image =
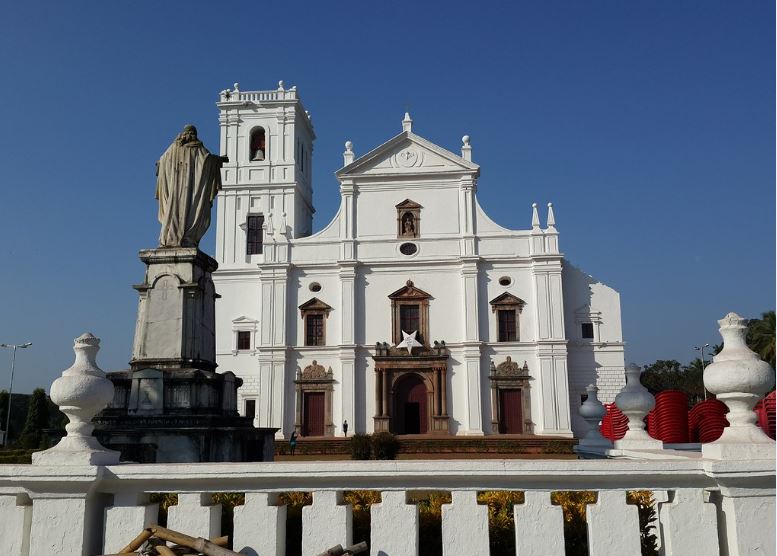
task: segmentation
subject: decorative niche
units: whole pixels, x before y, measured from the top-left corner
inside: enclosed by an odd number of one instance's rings
[[[420,237],[421,205],[409,199],[408,198],[396,205],[397,213],[397,238],[403,239],[408,238],[416,238]]]

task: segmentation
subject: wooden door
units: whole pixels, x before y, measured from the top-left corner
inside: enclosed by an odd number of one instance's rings
[[[303,399],[303,417],[302,436],[324,436],[325,424],[325,408],[324,404],[325,396],[325,392],[305,392]]]
[[[499,389],[499,432],[505,434],[523,434],[522,400],[522,393],[521,389]]]

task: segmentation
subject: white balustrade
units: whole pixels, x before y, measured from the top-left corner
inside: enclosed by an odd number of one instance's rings
[[[408,504],[406,491],[382,491],[381,496],[381,503],[371,505],[371,522],[370,555],[375,556],[408,555],[419,554],[419,514],[417,506]],[[396,534],[399,530],[403,534]]]
[[[28,497],[22,494],[16,495],[0,495],[0,554],[11,556],[27,556],[29,552],[29,536],[24,533],[30,529],[32,513],[32,507]]]
[[[343,491],[322,490],[313,492],[313,504],[302,508],[302,553],[316,555],[336,545],[348,546],[352,544],[352,509],[350,504],[343,504]]]
[[[168,528],[196,537],[200,537],[208,539],[220,536],[221,528],[221,504],[212,504],[212,495],[208,493],[192,493],[188,492],[178,494],[178,504],[168,508]]]
[[[113,505],[104,509],[104,527],[103,550],[107,553],[117,553],[144,528],[157,523],[159,505],[155,503],[149,503],[149,494],[144,492],[132,491],[128,492],[117,492],[114,496]]]
[[[587,506],[587,519],[589,554],[594,555],[637,555],[641,554],[638,510],[636,506],[627,504],[625,490],[603,490],[598,493],[597,503]]]
[[[443,504],[442,509],[442,520],[443,552],[444,556],[467,556],[477,554],[487,554],[489,550],[488,519],[488,507],[477,503],[477,492],[470,490],[456,490],[451,493],[451,504]]]
[[[278,506],[278,497],[277,493],[257,492],[245,492],[245,504],[234,508],[234,538],[233,545],[236,551],[240,551],[248,556],[283,556],[286,551],[285,541],[287,512],[285,506]]]
[[[551,504],[551,491],[526,491],[524,504],[514,506],[514,514],[517,556],[529,556],[540,554],[547,556],[564,556],[565,552],[563,525],[564,520],[562,507]]]
[[[640,554],[637,506],[627,504],[626,490],[668,491],[668,500],[659,504],[658,521],[666,554],[774,554],[774,461],[716,461],[697,458],[669,460],[487,460],[441,461],[155,464],[123,464],[89,467],[0,465],[0,554],[33,554],[61,554],[89,556],[117,551],[156,519],[156,506],[148,502],[148,492],[178,492],[178,503],[168,509],[168,527],[191,535],[211,538],[220,534],[221,507],[211,501],[215,492],[246,493],[245,504],[234,509],[234,547],[246,556],[277,555],[285,553],[286,508],[278,503],[279,492],[313,492],[313,503],[302,510],[303,555],[313,556],[335,545],[368,539],[372,555],[389,556],[419,554],[418,508],[407,502],[408,491],[450,491],[452,503],[443,505],[442,540],[444,554],[488,554],[488,507],[477,503],[477,492],[488,490],[524,491],[525,503],[514,506],[516,554],[564,554],[563,515],[560,507],[550,504],[551,491],[597,491],[598,501],[587,507],[589,555]],[[371,506],[371,538],[353,538],[352,508],[342,500],[344,491],[363,489],[381,492],[381,502]]]

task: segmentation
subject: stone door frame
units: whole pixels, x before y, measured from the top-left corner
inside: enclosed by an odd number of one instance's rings
[[[303,370],[298,369],[296,378],[294,382],[296,391],[295,430],[298,436],[302,436],[303,424],[303,406],[306,392],[324,392],[324,437],[334,436],[334,425],[332,415],[332,395],[334,388],[334,381],[332,369],[327,370],[315,360]]]
[[[390,432],[395,429],[392,419],[396,405],[397,384],[408,375],[416,375],[425,384],[427,391],[427,434],[449,434],[449,425],[447,381],[447,366],[448,354],[438,350],[431,350],[427,353],[414,356],[410,355],[403,355],[401,350],[389,347],[373,357],[375,364],[375,403],[374,432]]]
[[[530,381],[534,379],[529,375],[528,366],[525,361],[523,366],[519,366],[517,362],[513,362],[508,355],[506,360],[495,367],[492,360],[489,377],[491,384],[491,434],[500,434],[499,427],[501,419],[501,403],[499,389],[521,390],[521,408],[523,421],[521,434],[533,434],[533,423],[531,419],[531,408]]]

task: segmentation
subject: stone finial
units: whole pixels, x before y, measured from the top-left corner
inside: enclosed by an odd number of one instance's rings
[[[349,140],[345,142],[345,150],[343,154],[344,160],[344,165],[351,164],[355,159],[355,154],[353,150],[353,143]]]
[[[654,439],[647,433],[643,419],[655,405],[655,397],[640,383],[640,377],[642,370],[638,365],[631,363],[625,369],[626,384],[615,399],[616,406],[625,414],[629,421],[628,430],[623,439],[615,441],[615,449],[662,449],[663,443],[659,440]]]
[[[284,236],[285,237],[288,233],[286,215],[287,217],[285,210],[282,214],[281,219],[281,223],[279,231],[280,235]]]
[[[718,321],[723,342],[723,349],[705,369],[703,377],[705,388],[728,406],[729,410],[726,416],[730,426],[725,428],[719,440],[702,446],[703,456],[716,459],[732,458],[743,459],[775,459],[775,441],[769,438],[755,423],[757,418],[753,408],[760,398],[775,385],[774,369],[749,348],[746,343],[747,321],[735,313],[730,313]]]
[[[278,91],[284,91],[284,81],[282,80],[281,79],[278,83]]]
[[[402,122],[402,127],[404,132],[412,132],[412,122],[413,122],[409,114],[409,112],[406,112],[404,118]]]
[[[273,217],[273,213],[268,211],[267,217],[264,222],[263,226],[266,236],[273,236],[274,234],[273,221],[272,223]]]
[[[236,81],[233,85],[233,91],[234,93],[238,93],[240,92],[239,87],[239,83],[237,82]]]
[[[555,216],[553,208],[553,205],[550,201],[547,205],[548,209],[547,222],[547,229],[550,231],[556,231],[555,226]]]
[[[532,227],[535,231],[540,229],[540,221],[538,213],[537,204],[538,203],[532,203]]]
[[[462,138],[462,158],[468,161],[472,161],[472,148],[470,144],[470,136],[465,134]]]
[[[119,452],[105,449],[92,435],[94,428],[91,419],[113,399],[113,385],[96,363],[96,356],[99,349],[100,340],[90,333],[85,333],[74,340],[75,361],[72,366],[64,371],[53,383],[50,390],[51,399],[69,419],[66,429],[67,434],[55,447],[33,454],[32,459],[33,464],[52,465],[105,465],[119,463]]]
[[[606,414],[606,410],[604,406],[598,398],[598,388],[593,384],[586,386],[587,398],[580,407],[579,412],[580,416],[588,423],[589,430],[583,438],[579,441],[579,446],[585,448],[612,448],[612,442],[608,439],[602,436],[599,427],[599,423]]]

